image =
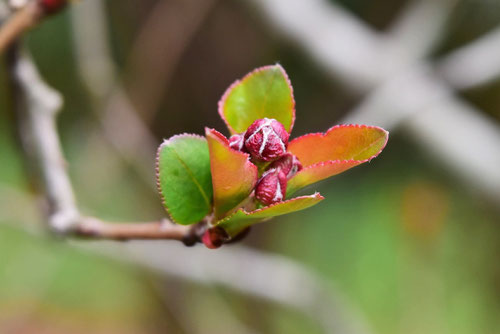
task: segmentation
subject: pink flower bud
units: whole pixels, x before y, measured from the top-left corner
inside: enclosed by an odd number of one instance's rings
[[[258,182],[255,189],[255,195],[257,199],[264,204],[268,205],[279,202],[283,200],[286,194],[287,179],[285,174],[279,169],[274,168],[269,170],[264,173]]]
[[[293,176],[304,167],[302,165],[296,156],[290,153],[287,153],[281,157],[270,165],[269,168],[270,169],[274,168],[279,169],[286,175],[287,179],[289,179]]]
[[[272,161],[281,156],[285,153],[287,148],[289,135],[282,124],[274,119],[263,118],[265,119],[260,119],[251,124],[247,130],[244,137],[245,141],[245,147],[252,156],[259,160],[266,161]]]
[[[244,151],[244,133],[242,134],[238,134],[232,135],[229,139],[229,146],[233,149],[237,150],[238,151]]]
[[[214,227],[207,229],[202,236],[201,240],[206,247],[210,249],[215,249],[221,247],[225,242],[229,240],[229,238],[227,234],[222,228],[218,227]]]

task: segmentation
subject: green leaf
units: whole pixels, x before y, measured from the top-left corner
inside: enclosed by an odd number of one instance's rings
[[[244,209],[240,209],[230,216],[220,221],[215,225],[224,229],[231,237],[236,235],[246,228],[254,224],[262,222],[267,219],[273,217],[305,209],[310,207],[318,203],[324,199],[318,192],[309,196],[303,196],[281,202],[253,211],[247,213]]]
[[[244,132],[255,120],[265,118],[272,118],[277,120],[283,124],[286,130],[290,133],[293,127],[295,116],[295,103],[293,95],[293,90],[289,79],[284,69],[278,64],[259,68],[249,73],[242,79],[235,82],[228,88],[219,102],[219,114],[226,123],[231,133],[232,134]]]
[[[196,135],[186,134],[174,136],[163,142],[158,149],[157,160],[157,180],[158,186],[165,208],[173,220],[178,223],[186,225],[198,222],[211,212],[212,206],[212,187],[208,146],[205,138]]]
[[[388,139],[388,132],[381,128],[373,126],[357,125],[338,125],[328,130],[325,134],[321,133],[308,134],[295,139],[289,143],[288,150],[298,157],[299,161],[303,164],[304,168],[289,180],[287,186],[287,196],[292,195],[296,191],[306,186],[337,174],[356,166],[369,161],[374,158],[382,151],[386,144]]]
[[[245,153],[237,151],[229,147],[229,142],[224,136],[215,130],[211,129],[206,129],[206,136],[209,148],[210,156],[210,164],[212,176],[215,215],[217,219],[222,218],[229,211],[233,209],[244,200],[248,197],[254,188],[258,178],[258,170],[256,166],[249,161],[249,155]]]

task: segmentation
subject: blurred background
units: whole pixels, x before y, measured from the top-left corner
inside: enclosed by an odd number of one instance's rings
[[[313,186],[304,193],[319,190],[327,199],[313,208],[257,226],[242,243],[215,251],[184,247],[173,241],[126,242],[71,242],[43,233],[43,215],[18,144],[5,65],[0,68],[0,333],[261,333],[500,334],[500,1],[490,0],[417,0],[413,1],[323,0],[83,0],[74,2],[67,10],[41,23],[24,41],[46,82],[61,93],[65,102],[57,123],[79,205],[83,213],[114,221],[147,221],[166,216],[154,187],[154,153],[162,139],[183,132],[202,134],[206,125],[228,134],[217,113],[217,101],[230,83],[257,67],[278,62],[287,70],[294,88],[297,120],[292,137],[325,130],[337,123],[362,123],[385,126],[391,133],[388,145],[378,159]],[[274,266],[258,266],[259,255],[307,272],[323,295],[307,294],[308,286],[292,275],[276,275]],[[256,291],[238,288],[238,274],[252,276]],[[236,255],[249,248],[259,249],[254,262]],[[268,298],[276,288],[290,285],[287,295]]]

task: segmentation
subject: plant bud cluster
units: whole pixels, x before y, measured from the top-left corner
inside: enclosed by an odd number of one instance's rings
[[[286,195],[287,180],[291,178],[297,172],[303,168],[297,157],[287,152],[289,134],[281,123],[274,119],[263,118],[265,119],[259,119],[252,123],[244,133],[231,136],[229,140],[230,147],[236,150],[249,153],[253,160],[257,162],[270,163],[258,181],[255,188],[255,196],[257,200],[266,205],[283,201]]]

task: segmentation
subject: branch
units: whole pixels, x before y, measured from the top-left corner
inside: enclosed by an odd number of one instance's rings
[[[26,101],[23,106],[18,105],[18,112],[24,115],[18,119],[23,124],[19,124],[20,134],[30,146],[30,150],[34,153],[32,164],[39,167],[44,186],[44,193],[49,205],[49,227],[57,233],[104,239],[124,240],[133,239],[169,239],[182,241],[187,245],[191,245],[199,241],[206,225],[202,223],[197,225],[186,226],[176,225],[165,219],[159,222],[143,223],[108,223],[96,218],[82,216],[78,210],[73,189],[66,167],[56,126],[56,115],[62,104],[62,99],[58,92],[49,87],[41,78],[31,59],[25,54],[20,55],[14,47],[11,51],[10,75],[16,89]]]
[[[392,24],[387,34],[391,44],[395,47],[402,58],[405,59],[405,63],[410,64],[428,55],[443,36],[445,34],[446,24],[458,0],[411,0],[405,7]]]
[[[500,39],[500,28],[496,28],[487,34],[476,40],[454,51],[438,63],[438,71],[448,83],[457,89],[469,89],[481,85],[486,84],[498,78],[500,74]]]
[[[356,91],[364,91],[369,90],[387,77],[388,65],[398,60],[393,56],[387,54],[386,46],[381,37],[358,19],[343,9],[333,5],[328,0],[310,0],[306,1],[290,0],[247,0],[250,4],[258,7],[273,30],[279,32],[298,44],[308,54],[329,74],[342,79],[344,84]]]
[[[74,228],[73,233],[78,236],[100,239],[107,239],[123,241],[134,239],[165,239],[182,241],[185,245],[193,245],[198,241],[199,235],[199,231],[204,231],[204,225],[193,225],[187,226],[175,224],[166,219],[158,222],[136,223],[111,223],[103,221],[93,217],[82,217]]]
[[[13,14],[0,28],[0,54],[4,52],[8,46],[12,43],[27,30],[33,27],[40,22],[40,20],[47,14],[39,1],[29,1],[26,5]]]
[[[326,333],[359,334],[370,334],[371,332],[363,316],[331,282],[325,280],[314,271],[294,260],[283,256],[255,250],[240,245],[224,247],[215,252],[202,247],[186,248],[177,243],[156,243],[148,241],[133,241],[126,243],[91,241],[82,242],[74,239],[65,244],[73,247],[123,262],[133,264],[163,276],[173,277],[183,281],[187,281],[209,286],[218,285],[243,294],[296,309],[308,315],[324,328]],[[41,232],[38,224],[29,224],[37,220],[35,200],[31,194],[0,184],[0,224],[12,224],[14,228],[20,228],[33,235],[40,236]],[[24,210],[11,210],[12,207],[22,207]]]

